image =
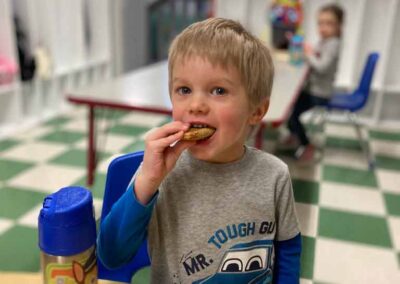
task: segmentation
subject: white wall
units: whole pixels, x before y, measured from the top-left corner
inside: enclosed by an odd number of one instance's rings
[[[28,127],[55,115],[69,108],[65,98],[65,92],[73,88],[103,80],[110,77],[111,65],[109,9],[109,0],[59,0],[55,1],[41,0],[0,0],[0,53],[4,54],[18,62],[16,55],[17,45],[14,33],[13,14],[17,15],[22,23],[29,41],[31,54],[39,48],[45,49],[50,63],[48,76],[36,77],[31,82],[21,82],[17,75],[15,84],[0,86],[0,138],[22,127]]]

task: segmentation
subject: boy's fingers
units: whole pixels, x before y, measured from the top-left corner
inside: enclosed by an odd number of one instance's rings
[[[169,150],[171,154],[173,154],[176,158],[180,156],[183,151],[196,143],[195,141],[178,141],[175,146],[170,148]]]
[[[166,136],[170,136],[171,134],[175,134],[180,131],[186,131],[189,127],[189,125],[179,121],[175,121],[175,122],[170,123],[163,126],[155,129],[149,132],[147,135],[146,139],[151,140],[156,140],[161,138],[165,138]]]
[[[159,149],[163,151],[166,147],[168,147],[172,144],[178,140],[180,140],[183,136],[184,131],[180,130],[180,131],[176,133],[163,138],[154,140],[149,143],[149,146],[153,148],[154,149]]]

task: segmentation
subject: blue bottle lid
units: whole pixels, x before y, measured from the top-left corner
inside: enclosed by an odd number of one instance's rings
[[[43,206],[39,215],[39,246],[42,251],[48,254],[58,256],[69,256],[77,254],[86,250],[95,244],[96,240],[96,226],[93,208],[93,200],[91,192],[82,187],[66,187],[46,197],[43,202]]]

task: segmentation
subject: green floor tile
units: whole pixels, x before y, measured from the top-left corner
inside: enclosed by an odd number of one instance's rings
[[[33,164],[31,163],[17,161],[11,160],[0,159],[0,181],[4,181],[11,178],[25,170],[33,166]]]
[[[313,279],[314,264],[315,252],[315,238],[308,237],[306,236],[302,236],[302,245],[301,262],[301,266],[300,277],[302,278]]]
[[[264,128],[263,136],[264,140],[271,140],[273,141],[278,140],[279,136],[279,131],[276,129],[266,128],[265,130]]]
[[[319,198],[319,183],[311,181],[307,181],[298,179],[293,179],[292,181],[295,200],[297,202],[312,204],[318,204]]]
[[[381,217],[359,214],[320,208],[319,227],[318,231],[320,236],[366,244],[374,245],[378,246],[391,248],[392,246],[387,223],[385,218]]]
[[[62,130],[64,131],[56,131],[46,135],[39,138],[39,140],[45,141],[52,142],[67,144],[75,143],[76,142],[83,139],[85,136],[86,138],[86,133],[72,131],[68,131]]]
[[[131,284],[146,284],[150,283],[150,267],[145,267],[137,272],[132,279]]]
[[[86,167],[87,161],[87,154],[86,150],[75,149],[71,149],[56,157],[50,161],[50,163],[64,165],[82,167]],[[101,152],[97,152],[98,157],[98,161],[99,161],[103,160],[107,158],[112,154]]]
[[[46,194],[31,191],[19,188],[6,187],[0,189],[0,217],[3,217],[11,219],[16,219],[20,217],[31,209],[37,205],[42,203],[44,198]]]
[[[328,136],[327,138],[326,136],[325,147],[334,148],[344,149],[353,150],[357,150],[361,151],[362,149],[359,141],[351,139]]]
[[[294,157],[295,155],[295,153],[296,149],[279,149],[279,145],[278,144],[278,149],[276,150],[274,154],[278,156],[279,157]]]
[[[103,199],[104,193],[105,184],[106,180],[106,174],[101,173],[97,173],[95,176],[95,183],[89,188],[91,191],[94,198],[96,198]],[[86,184],[86,177],[85,177],[81,179],[72,184],[75,185],[77,185],[82,186],[86,188],[88,188]]]
[[[385,132],[381,131],[371,130],[369,132],[370,139],[384,140],[395,141],[400,141],[400,132]]]
[[[128,111],[117,110],[105,109],[96,109],[95,116],[96,114],[96,119],[99,119],[116,120],[120,119],[125,116],[130,112]]]
[[[324,125],[322,123],[316,124],[314,124],[308,123],[304,125],[306,129],[307,132],[314,133],[323,132],[324,128]]]
[[[145,142],[142,140],[137,140],[137,141],[127,146],[122,149],[122,153],[130,153],[139,151],[143,151],[145,148]]]
[[[36,229],[20,226],[15,226],[0,236],[0,271],[15,271],[38,272],[40,267],[40,254],[38,246],[38,233]]]
[[[118,134],[132,136],[137,136],[149,130],[149,128],[129,125],[118,124],[109,129],[109,133],[113,133]]]
[[[400,216],[400,195],[388,193],[384,193],[384,195],[387,211],[389,213],[387,214]]]
[[[11,139],[7,139],[5,140],[1,140],[0,143],[0,152],[7,150],[15,146],[16,144],[17,146],[20,142],[16,140]]]
[[[373,188],[377,188],[377,183],[374,171],[363,170],[331,165],[324,165],[323,170],[323,180],[327,181],[331,181],[340,183],[344,183]]]
[[[398,158],[394,158],[385,156],[377,155],[376,157],[375,155],[376,162],[376,166],[379,168],[391,170],[395,170],[400,171],[400,159]]]
[[[59,126],[66,123],[70,121],[71,119],[67,117],[61,117],[63,116],[59,117],[58,117],[46,122],[45,125],[52,126]]]

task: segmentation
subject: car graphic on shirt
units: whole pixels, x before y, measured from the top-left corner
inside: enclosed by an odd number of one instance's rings
[[[273,240],[258,240],[250,243],[237,244],[228,249],[224,255],[216,273],[215,274],[194,282],[192,284],[205,284],[228,283],[236,283],[263,284],[272,283],[273,253]]]

